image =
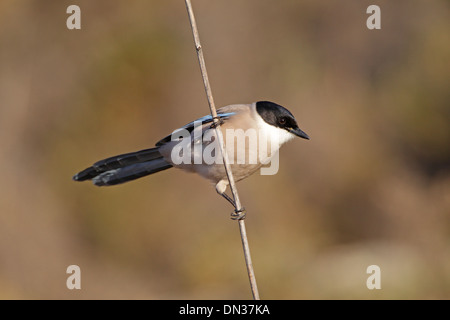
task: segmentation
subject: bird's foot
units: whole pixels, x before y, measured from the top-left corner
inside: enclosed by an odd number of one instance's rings
[[[244,207],[243,207],[239,210],[236,209],[232,214],[231,212],[231,219],[234,220],[241,220],[245,219],[246,215],[246,211]]]

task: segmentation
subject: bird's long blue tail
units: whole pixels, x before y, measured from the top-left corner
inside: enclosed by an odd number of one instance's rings
[[[164,170],[171,168],[171,164],[164,160],[156,147],[135,152],[119,155],[102,160],[99,161],[90,167],[76,174],[72,180],[79,181],[92,180],[95,185],[100,186],[105,186],[114,185],[130,181]]]

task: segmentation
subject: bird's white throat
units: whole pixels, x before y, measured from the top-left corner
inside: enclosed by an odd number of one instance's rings
[[[268,142],[269,140],[271,144],[277,150],[285,143],[289,141],[296,136],[284,129],[271,125],[267,123],[260,117],[258,117],[258,125],[260,132]]]

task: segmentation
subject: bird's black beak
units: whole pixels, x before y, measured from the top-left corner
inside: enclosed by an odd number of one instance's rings
[[[288,131],[297,136],[305,139],[309,140],[310,138],[305,132],[300,129],[301,128],[295,127],[297,128],[287,128]]]

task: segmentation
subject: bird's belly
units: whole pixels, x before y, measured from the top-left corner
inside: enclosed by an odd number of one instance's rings
[[[214,182],[227,179],[222,157],[218,144],[213,142],[215,139],[206,142],[192,139],[184,142],[172,141],[160,147],[159,152],[163,155],[164,159],[175,167],[190,172],[194,172]],[[273,154],[269,145],[268,152],[261,152],[259,144],[259,139],[256,140],[256,144],[249,143],[248,140],[240,144],[233,141],[226,141],[226,134],[225,137],[225,143],[227,150],[228,159],[235,181],[241,180],[256,172],[262,165],[269,162]]]

